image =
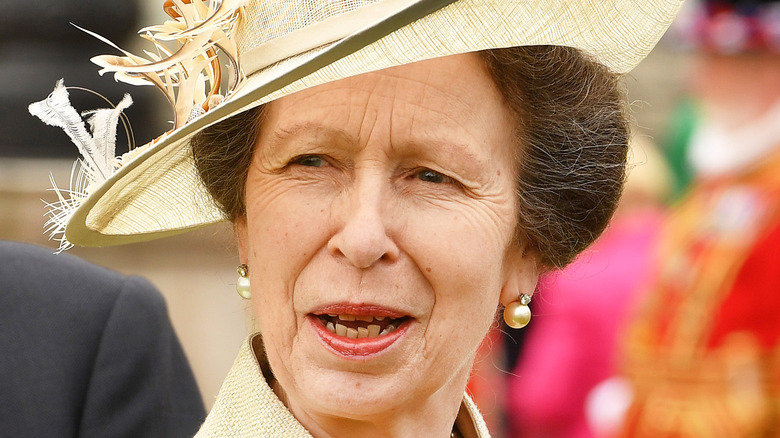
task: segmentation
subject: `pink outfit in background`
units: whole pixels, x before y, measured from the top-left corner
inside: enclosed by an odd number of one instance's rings
[[[649,209],[616,216],[609,228],[596,243],[565,270],[550,275],[543,279],[536,293],[532,307],[534,314],[527,339],[513,376],[509,377],[507,400],[507,418],[514,438],[542,437],[547,438],[590,438],[594,436],[587,425],[584,406],[587,394],[597,384],[614,374],[617,343],[627,315],[635,301],[649,269],[649,259],[661,221],[661,212]]]

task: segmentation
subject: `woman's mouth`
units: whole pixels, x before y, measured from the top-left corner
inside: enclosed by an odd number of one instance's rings
[[[407,319],[406,317],[396,318],[392,318],[380,316],[343,314],[326,314],[322,315],[316,315],[328,331],[337,335],[353,339],[374,338],[387,335],[394,331]]]
[[[364,360],[368,357],[382,352],[388,349],[408,332],[414,318],[384,309],[379,309],[372,306],[360,306],[346,305],[344,306],[330,306],[315,313],[309,314],[309,322],[320,339],[331,351],[342,357],[360,358]]]

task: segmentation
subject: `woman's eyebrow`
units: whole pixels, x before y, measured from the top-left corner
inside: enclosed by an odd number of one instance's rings
[[[321,137],[332,141],[336,141],[341,144],[352,144],[356,143],[356,139],[345,130],[337,127],[327,126],[318,123],[308,122],[281,127],[274,130],[270,140],[272,145],[280,144],[295,138],[308,135],[317,138]]]
[[[479,154],[475,151],[473,146],[461,142],[435,138],[427,138],[419,139],[413,139],[396,148],[399,152],[409,155],[418,155],[434,157],[440,160],[445,160],[449,165],[454,166],[469,175],[475,176],[480,173],[484,172],[489,164],[490,158],[487,156]]]

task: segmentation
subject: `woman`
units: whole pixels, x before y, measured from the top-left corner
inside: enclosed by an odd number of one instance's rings
[[[597,7],[583,3],[550,4],[449,2],[312,2],[289,4],[251,1],[241,7],[225,1],[210,9],[178,2],[166,9],[176,22],[152,29],[149,38],[159,43],[176,38],[182,43],[168,60],[149,62],[133,55],[99,58],[95,61],[124,81],[153,83],[166,91],[176,110],[175,129],[151,145],[122,158],[118,172],[103,171],[105,159],[88,154],[97,169],[75,212],[65,209],[68,241],[78,244],[117,244],[170,234],[226,218],[235,224],[240,259],[238,292],[251,300],[260,334],[249,337],[198,436],[489,436],[478,413],[463,393],[476,349],[492,323],[499,303],[507,307],[506,318],[515,326],[527,324],[529,303],[539,270],[565,265],[603,230],[620,193],[628,137],[617,75],[637,63],[663,31],[678,5],[667,2],[656,6],[623,2]],[[234,61],[234,86],[224,99],[204,83],[220,84],[218,63],[212,50],[219,45]],[[490,49],[533,44],[546,46]]]

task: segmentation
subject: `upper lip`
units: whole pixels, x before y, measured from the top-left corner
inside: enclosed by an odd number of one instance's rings
[[[376,304],[360,303],[333,303],[322,305],[311,311],[312,315],[346,315],[384,317],[395,319],[405,317],[410,315],[402,310]]]

